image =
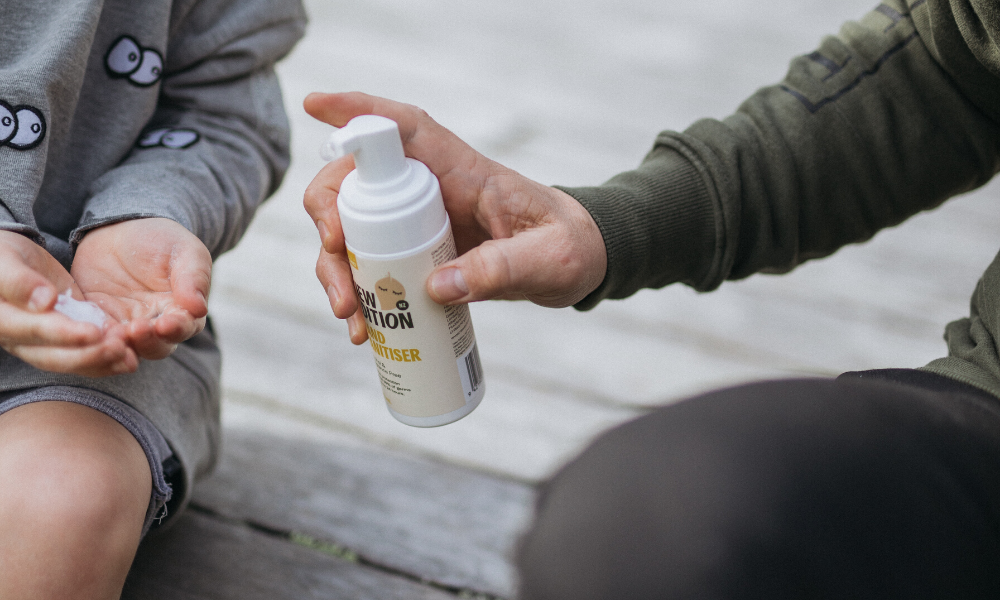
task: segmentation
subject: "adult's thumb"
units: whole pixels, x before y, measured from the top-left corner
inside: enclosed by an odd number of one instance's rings
[[[540,298],[558,297],[564,295],[565,274],[559,274],[561,261],[553,253],[552,247],[545,244],[544,233],[539,230],[520,233],[510,238],[486,241],[454,260],[439,266],[428,279],[427,289],[432,299],[441,304],[456,304],[497,298],[508,299],[530,299],[536,302],[552,306],[566,305],[557,300],[553,302],[539,302]]]
[[[455,304],[497,298],[509,294],[516,281],[517,260],[519,240],[509,238],[501,240],[490,240],[470,250],[458,258],[440,266],[430,275],[428,282],[428,292],[433,300],[441,304]]]

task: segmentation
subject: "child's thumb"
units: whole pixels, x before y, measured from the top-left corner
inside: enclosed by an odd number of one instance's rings
[[[36,312],[42,312],[51,308],[54,304],[58,292],[49,280],[26,264],[17,252],[4,248],[0,252],[0,300],[8,302],[16,306]]]

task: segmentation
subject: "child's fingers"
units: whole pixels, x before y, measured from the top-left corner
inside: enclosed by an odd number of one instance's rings
[[[53,284],[40,273],[26,264],[21,254],[8,246],[0,246],[0,265],[2,269],[0,276],[0,299],[19,307],[36,312],[43,312],[49,309],[54,305],[58,293]]]
[[[75,321],[57,312],[33,313],[19,308],[7,302],[0,302],[0,342],[7,346],[20,345],[43,346],[61,346],[75,348],[97,344],[104,334],[100,328],[90,323]]]
[[[206,317],[194,318],[191,314],[176,307],[171,307],[153,321],[153,329],[157,337],[169,345],[175,345],[189,339],[203,330],[206,323]]]
[[[40,369],[53,372],[66,373],[95,377],[127,373],[135,371],[138,367],[138,359],[133,351],[125,345],[121,339],[113,338],[102,343],[84,348],[66,348],[60,347],[20,345],[7,349],[11,354]]]
[[[136,353],[139,357],[150,360],[157,360],[165,358],[173,353],[179,343],[183,342],[192,337],[204,329],[206,317],[195,318],[184,310],[175,306],[170,306],[162,314],[151,320],[138,319],[129,323],[126,329],[126,339],[128,344]]]
[[[207,298],[210,292],[211,282],[212,259],[208,250],[200,240],[191,236],[185,238],[184,243],[176,245],[171,264],[171,295],[173,304],[179,309],[187,312],[194,318],[204,318],[208,312]]]
[[[138,356],[147,360],[159,360],[167,357],[173,353],[179,342],[169,342],[157,335],[143,335],[145,336],[129,337],[129,343]]]

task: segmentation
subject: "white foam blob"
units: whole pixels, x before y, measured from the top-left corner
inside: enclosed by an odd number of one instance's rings
[[[8,144],[14,148],[23,149],[34,147],[44,134],[45,126],[43,118],[38,110],[32,107],[25,106],[18,109],[15,115],[15,119],[17,123],[17,131],[13,138],[9,140]]]
[[[167,128],[162,128],[147,132],[144,136],[142,136],[138,142],[138,146],[143,148],[154,147],[160,145],[161,141],[170,130]]]
[[[173,149],[183,149],[195,143],[199,138],[198,133],[194,131],[185,129],[176,129],[171,131],[162,137],[162,145]]]
[[[71,290],[68,289],[65,293],[58,295],[55,310],[74,320],[78,321],[91,323],[102,328],[107,317],[103,310],[96,304],[92,302],[80,301],[71,297]]]
[[[128,75],[134,72],[140,66],[142,55],[142,51],[134,39],[126,36],[122,38],[111,48],[106,58],[106,65],[109,70],[119,75]]]
[[[159,80],[162,70],[162,58],[158,52],[154,50],[147,49],[142,51],[142,61],[138,68],[129,76],[132,81],[140,85],[150,85]]]

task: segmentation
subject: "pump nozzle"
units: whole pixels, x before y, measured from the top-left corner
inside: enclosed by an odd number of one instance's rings
[[[360,183],[366,186],[378,186],[395,180],[408,171],[409,167],[406,161],[397,125],[392,119],[374,115],[363,115],[354,118],[341,129],[334,131],[321,149],[321,158],[329,161],[353,153]]]

